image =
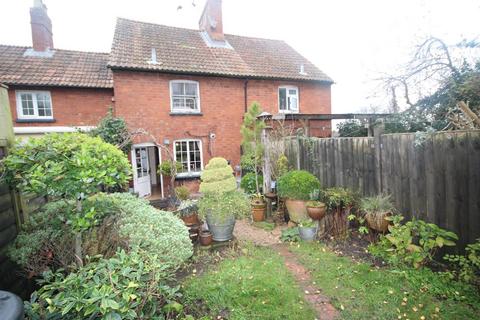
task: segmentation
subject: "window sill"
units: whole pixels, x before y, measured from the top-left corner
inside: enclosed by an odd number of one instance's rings
[[[199,179],[201,175],[201,173],[191,173],[193,174],[185,175],[178,175],[174,178],[177,180],[184,180],[195,179]]]
[[[25,119],[18,119],[18,118],[14,121],[17,123],[53,123],[57,121],[54,119],[43,119],[39,118]]]
[[[203,113],[199,112],[169,112],[170,116],[203,116]]]
[[[279,113],[284,114],[299,114],[299,111],[282,110],[279,110]]]

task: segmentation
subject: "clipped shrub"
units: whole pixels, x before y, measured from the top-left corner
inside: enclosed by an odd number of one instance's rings
[[[9,154],[3,161],[5,168],[5,176],[7,183],[25,192],[30,192],[38,194],[69,199],[76,199],[81,195],[87,195],[98,192],[102,188],[106,189],[118,187],[124,187],[130,177],[131,166],[127,158],[121,150],[97,137],[91,137],[85,134],[77,133],[65,133],[61,134],[53,133],[33,139],[29,139],[16,144],[13,148],[9,150]]]
[[[122,250],[118,251],[111,259],[96,258],[74,272],[67,275],[60,273],[52,273],[46,274],[41,288],[33,294],[30,302],[26,303],[26,313],[29,319],[163,319],[162,307],[169,301],[177,298],[177,289],[169,287],[166,282],[171,276],[170,272],[153,257],[147,260],[143,258],[148,255],[155,256],[154,252],[142,252],[138,248],[128,253]]]
[[[309,196],[312,191],[316,189],[320,189],[320,184],[319,180],[315,176],[308,172],[303,170],[295,170],[286,173],[278,179],[277,183],[278,193],[280,197],[298,200],[309,200]]]
[[[387,218],[394,223],[388,227],[391,234],[383,235],[378,242],[369,246],[369,250],[373,255],[381,258],[391,264],[396,265],[404,264],[418,268],[432,261],[433,258],[438,249],[447,246],[455,246],[455,241],[459,239],[456,234],[441,228],[434,224],[415,219],[402,224],[403,217],[398,215]]]
[[[125,238],[130,247],[138,247],[149,254],[146,259],[156,258],[158,262],[172,269],[180,267],[193,253],[193,248],[189,236],[188,230],[182,221],[171,212],[161,211],[151,206],[147,200],[138,198],[126,192],[108,195],[116,200],[116,205],[119,210],[118,232],[121,237]]]
[[[350,207],[355,204],[356,198],[354,193],[348,189],[339,187],[329,188],[324,190],[323,195],[323,199],[329,209],[334,210],[342,210]]]
[[[233,170],[226,160],[223,158],[217,157],[211,159],[204,169],[201,175],[201,182],[199,190],[205,195],[212,194],[220,193],[224,193],[236,190],[237,186],[236,181],[233,175]]]
[[[255,173],[250,172],[243,176],[241,180],[240,186],[246,193],[251,195],[256,193],[256,188]],[[263,184],[263,177],[262,175],[258,175],[258,181],[259,187],[261,192]]]
[[[175,188],[175,194],[178,199],[183,201],[188,199],[190,195],[190,192],[188,188],[184,186],[180,186]]]

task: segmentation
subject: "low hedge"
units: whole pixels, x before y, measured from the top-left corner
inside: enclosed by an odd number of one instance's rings
[[[306,171],[302,170],[294,170],[289,172],[288,172],[280,177],[277,182],[278,195],[283,198],[287,198],[297,200],[309,200],[310,193],[315,190],[320,188],[320,183],[318,179],[312,174]]]

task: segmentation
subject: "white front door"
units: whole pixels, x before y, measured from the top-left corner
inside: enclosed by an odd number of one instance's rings
[[[133,152],[132,159],[134,170],[134,191],[139,194],[139,197],[145,197],[151,195],[151,186],[150,169],[148,153],[148,147],[134,147]]]

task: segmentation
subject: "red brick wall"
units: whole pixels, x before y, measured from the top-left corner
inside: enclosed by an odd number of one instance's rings
[[[106,115],[110,106],[113,105],[112,99],[113,93],[113,89],[65,88],[29,87],[21,87],[9,86],[9,97],[12,114],[14,120],[14,126],[84,126],[97,125],[100,119]],[[15,90],[33,90],[50,91],[52,102],[53,115],[55,122],[44,123],[42,122],[33,122],[23,123],[15,122],[17,118]]]
[[[165,139],[169,139],[172,146],[174,140],[192,138],[196,136],[201,136],[203,151],[204,166],[212,156],[220,156],[230,160],[233,166],[239,164],[240,158],[240,144],[241,140],[240,129],[244,112],[244,80],[240,79],[194,76],[186,76],[172,75],[149,72],[118,71],[114,70],[115,108],[116,115],[125,119],[131,129],[143,128],[153,135],[160,144]],[[248,85],[248,104],[258,100],[264,110],[271,113],[278,113],[278,86],[285,85],[296,85],[299,89],[300,113],[330,113],[331,109],[330,94],[330,85],[307,82],[293,82],[258,80],[249,80]],[[202,116],[170,116],[170,96],[169,81],[181,79],[199,81],[200,93],[200,101]],[[138,138],[136,142],[152,142],[150,137],[144,136]],[[216,134],[216,138],[209,143],[208,134],[212,132]],[[330,135],[330,129],[324,129],[324,136]],[[326,121],[325,126],[329,127],[330,123]]]

